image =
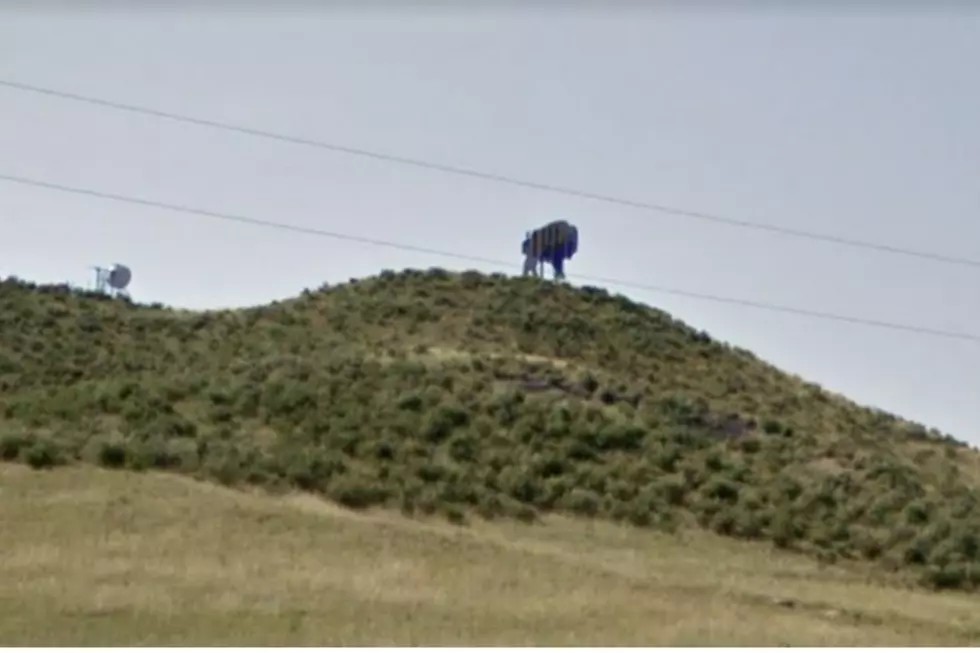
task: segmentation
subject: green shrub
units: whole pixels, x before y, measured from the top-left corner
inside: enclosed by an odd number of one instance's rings
[[[21,282],[0,280],[0,459],[45,468],[79,459],[108,468],[171,470],[231,485],[246,483],[318,493],[351,508],[394,507],[410,515],[439,515],[462,526],[473,516],[534,522],[554,511],[669,531],[695,524],[728,536],[764,540],[832,562],[842,556],[913,571],[934,588],[972,588],[980,561],[980,496],[971,472],[979,454],[942,434],[854,404],[788,375],[661,312],[594,288],[574,288],[534,280],[432,270],[395,273],[307,292],[297,299],[244,310],[187,313]]]

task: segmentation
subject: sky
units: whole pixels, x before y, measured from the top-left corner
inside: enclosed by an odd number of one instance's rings
[[[848,11],[842,3],[779,10],[762,3],[704,3],[682,11],[665,4],[613,3],[587,10],[539,3],[531,9],[472,2],[467,10],[382,2],[360,11],[342,3],[284,5],[278,10],[214,2],[209,8],[131,9],[107,0],[73,11],[56,2],[0,11],[0,78],[353,147],[651,203],[980,260],[980,85],[974,83],[980,54],[980,11],[963,2],[897,11],[875,2]],[[772,234],[267,140],[0,88],[0,173],[506,261],[512,266],[495,266],[227,222],[0,182],[0,273],[43,282],[92,283],[91,265],[123,262],[134,270],[133,299],[198,309],[253,305],[386,269],[440,267],[521,273],[520,242],[526,230],[560,217],[578,225],[581,245],[568,274],[601,277],[980,335],[980,270]],[[836,392],[980,444],[979,344],[611,286],[611,290],[668,311],[681,320]]]

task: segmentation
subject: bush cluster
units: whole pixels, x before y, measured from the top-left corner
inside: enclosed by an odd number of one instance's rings
[[[474,516],[534,521],[549,511],[667,530],[696,527],[820,556],[823,560],[858,559],[909,571],[936,588],[973,588],[980,582],[980,523],[975,485],[967,471],[975,453],[947,436],[847,402],[656,311],[594,288],[576,290],[535,280],[429,270],[394,273],[303,293],[298,299],[246,310],[194,313],[115,300],[62,287],[43,287],[10,280],[0,283],[0,458],[43,469],[80,460],[112,468],[170,470],[230,484],[255,484],[274,490],[296,488],[321,494],[353,509],[385,506],[411,514],[439,514],[460,525]]]

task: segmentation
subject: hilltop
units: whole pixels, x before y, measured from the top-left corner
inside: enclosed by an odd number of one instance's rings
[[[440,514],[454,523],[501,518],[534,522],[556,512],[671,532],[695,528],[835,560],[865,561],[911,574],[933,587],[975,588],[980,578],[980,454],[947,436],[839,397],[653,309],[595,288],[575,289],[538,280],[435,270],[397,272],[307,292],[291,300],[235,311],[192,312],[137,304],[69,289],[8,280],[0,283],[0,456],[42,469],[81,460],[111,468],[174,471],[228,484],[311,491],[351,508],[391,507],[413,516]]]

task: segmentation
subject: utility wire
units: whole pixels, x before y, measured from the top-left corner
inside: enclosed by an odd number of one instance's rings
[[[388,162],[548,192],[714,223],[857,248],[969,267],[980,268],[980,260],[933,252],[905,248],[879,243],[801,230],[768,223],[756,222],[652,203],[633,200],[470,169],[299,137],[149,108],[4,79],[0,79],[0,87],[54,97],[122,111],[146,115],[164,119],[321,149]]]
[[[499,260],[366,237],[233,214],[219,212],[142,198],[71,186],[7,174],[0,174],[0,181],[67,193],[97,198],[238,223],[390,248],[510,268],[514,263]],[[842,315],[796,307],[690,291],[662,286],[617,279],[580,275],[568,275],[572,278],[603,284],[672,295],[763,310],[793,314],[809,317],[974,342],[980,342],[980,334],[951,331],[860,317]]]

